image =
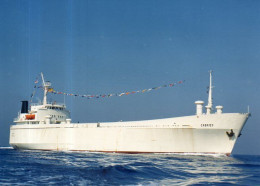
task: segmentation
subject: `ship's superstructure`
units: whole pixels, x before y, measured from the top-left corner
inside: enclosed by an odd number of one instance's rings
[[[32,103],[30,106],[30,110],[28,110],[28,101],[22,101],[22,106],[20,114],[19,112],[17,118],[15,118],[14,122],[20,125],[23,124],[59,124],[70,123],[71,120],[69,111],[67,110],[65,104],[61,104],[54,102],[47,102],[47,94],[51,84],[50,82],[44,80],[43,74],[41,72],[42,81],[42,85],[44,93],[43,98],[43,102],[41,103]]]
[[[41,74],[43,84],[44,94],[42,103],[32,104],[28,110],[28,101],[23,101],[21,111],[18,116],[14,121],[17,124],[10,126],[10,145],[17,149],[55,150],[87,151],[110,152],[145,153],[213,153],[230,154],[241,131],[250,114],[248,113],[222,113],[223,106],[216,106],[216,111],[213,113],[212,92],[212,71],[210,71],[210,80],[208,102],[206,109],[206,113],[203,113],[203,101],[196,101],[196,115],[161,119],[137,121],[93,123],[71,123],[70,114],[64,104],[50,103],[47,102],[47,96],[51,83],[44,80],[43,74]]]

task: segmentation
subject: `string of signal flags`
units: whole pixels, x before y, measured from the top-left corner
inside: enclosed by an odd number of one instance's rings
[[[175,82],[168,84],[163,85],[151,88],[144,89],[135,91],[130,91],[118,93],[102,94],[95,95],[83,94],[79,94],[67,93],[55,90],[53,89],[55,88],[49,88],[48,91],[49,93],[61,95],[72,96],[77,97],[81,97],[89,99],[110,98],[108,97],[117,96],[123,96],[135,94],[140,93],[144,93],[161,89],[161,88],[174,87],[177,85],[181,84],[185,82],[185,80],[183,80],[181,81]],[[34,89],[35,88],[43,88],[42,86],[38,86],[38,87],[35,85]],[[40,81],[36,80],[35,83],[36,85],[39,82]],[[32,96],[32,98],[34,94],[33,92]]]

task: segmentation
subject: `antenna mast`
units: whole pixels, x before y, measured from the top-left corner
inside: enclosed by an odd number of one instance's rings
[[[212,72],[214,71],[211,70],[209,71],[210,75],[210,82],[208,94],[208,105],[206,107],[207,111],[207,115],[208,114],[212,113],[213,102],[212,95],[212,87],[213,89],[212,82]]]
[[[51,83],[47,81],[45,83],[44,77],[42,71],[41,73],[42,81],[44,89],[43,106],[44,105],[48,104],[47,103],[47,96],[48,90],[51,85]]]

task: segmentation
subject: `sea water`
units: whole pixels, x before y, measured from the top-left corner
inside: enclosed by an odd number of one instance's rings
[[[244,155],[233,155],[230,157],[223,155],[206,155],[202,154],[198,155],[190,154],[133,154],[103,153],[75,152],[37,151],[20,151],[9,148],[0,148],[0,185],[177,185],[224,184],[228,185],[232,184],[239,185],[260,185],[260,156]]]

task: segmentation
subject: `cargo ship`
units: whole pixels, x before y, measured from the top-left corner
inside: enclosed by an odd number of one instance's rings
[[[14,119],[14,124],[10,126],[10,145],[15,149],[38,150],[71,151],[105,152],[126,153],[196,153],[223,154],[230,155],[239,136],[246,122],[250,115],[249,111],[246,113],[223,113],[223,106],[217,106],[213,109],[212,92],[212,71],[210,71],[210,77],[208,95],[208,103],[205,107],[206,112],[204,114],[204,101],[195,101],[196,110],[194,115],[168,118],[136,121],[103,122],[89,123],[73,123],[70,117],[70,113],[67,109],[65,105],[47,101],[47,95],[51,85],[50,81],[45,81],[42,72],[41,74],[43,94],[43,98],[42,102],[29,105],[28,101],[22,101],[22,107],[17,118]]]

